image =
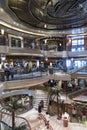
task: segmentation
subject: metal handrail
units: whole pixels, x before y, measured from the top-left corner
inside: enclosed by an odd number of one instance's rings
[[[25,119],[27,118],[17,116],[16,114],[15,117],[16,119],[20,118],[18,119],[23,119],[26,124],[27,122],[27,125],[29,129],[29,130],[33,130],[31,128],[30,122],[29,124],[29,120]],[[3,118],[3,114],[10,116],[12,116],[11,113],[2,112],[2,121],[4,122]],[[20,125],[19,124],[19,126],[20,126]]]

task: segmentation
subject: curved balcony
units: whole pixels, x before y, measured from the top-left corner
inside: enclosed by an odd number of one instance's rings
[[[30,88],[30,87],[42,84],[50,79],[48,78],[50,77],[43,77],[45,78],[42,77],[40,78],[29,79],[21,80],[9,81],[5,81],[4,84],[4,89],[6,90],[19,89],[26,88]]]

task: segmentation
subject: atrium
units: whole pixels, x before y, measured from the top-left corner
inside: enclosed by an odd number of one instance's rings
[[[87,0],[0,0],[0,130],[64,130],[74,130],[78,129],[87,130]]]

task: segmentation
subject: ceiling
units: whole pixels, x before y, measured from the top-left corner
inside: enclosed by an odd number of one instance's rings
[[[16,15],[23,23],[34,27],[37,28],[53,30],[60,29],[58,30],[65,29],[69,29],[75,27],[80,27],[87,24],[87,0],[8,0],[8,6]]]
[[[84,30],[84,26],[86,29],[87,23],[87,0],[0,0],[0,4],[1,6],[9,15],[15,22],[19,23],[18,27],[24,28],[28,31],[33,32],[39,34],[46,34],[42,36],[48,35],[56,34],[54,35],[63,34],[68,34],[73,32],[69,31],[75,29],[75,33],[82,33],[87,31],[87,30]],[[11,23],[12,25],[12,22]],[[32,30],[34,31],[31,31]],[[49,31],[49,34],[48,33]]]

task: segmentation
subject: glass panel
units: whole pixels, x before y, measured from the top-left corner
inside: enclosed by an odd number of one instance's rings
[[[12,128],[5,123],[1,121],[0,122],[0,130],[14,130]]]
[[[11,37],[11,47],[21,47],[21,39],[19,38]]]
[[[71,60],[66,60],[66,65],[67,67],[71,66]]]
[[[73,47],[71,50],[73,52],[75,52],[77,49]]]
[[[77,45],[77,40],[73,40],[72,42],[72,46],[75,45]]]
[[[78,40],[78,45],[84,45],[84,41],[85,40],[82,39]]]
[[[77,50],[80,51],[84,50],[84,47],[78,47]]]
[[[83,51],[84,49],[84,39],[80,39],[74,40],[72,38],[72,49],[71,50],[72,52],[77,51]]]

